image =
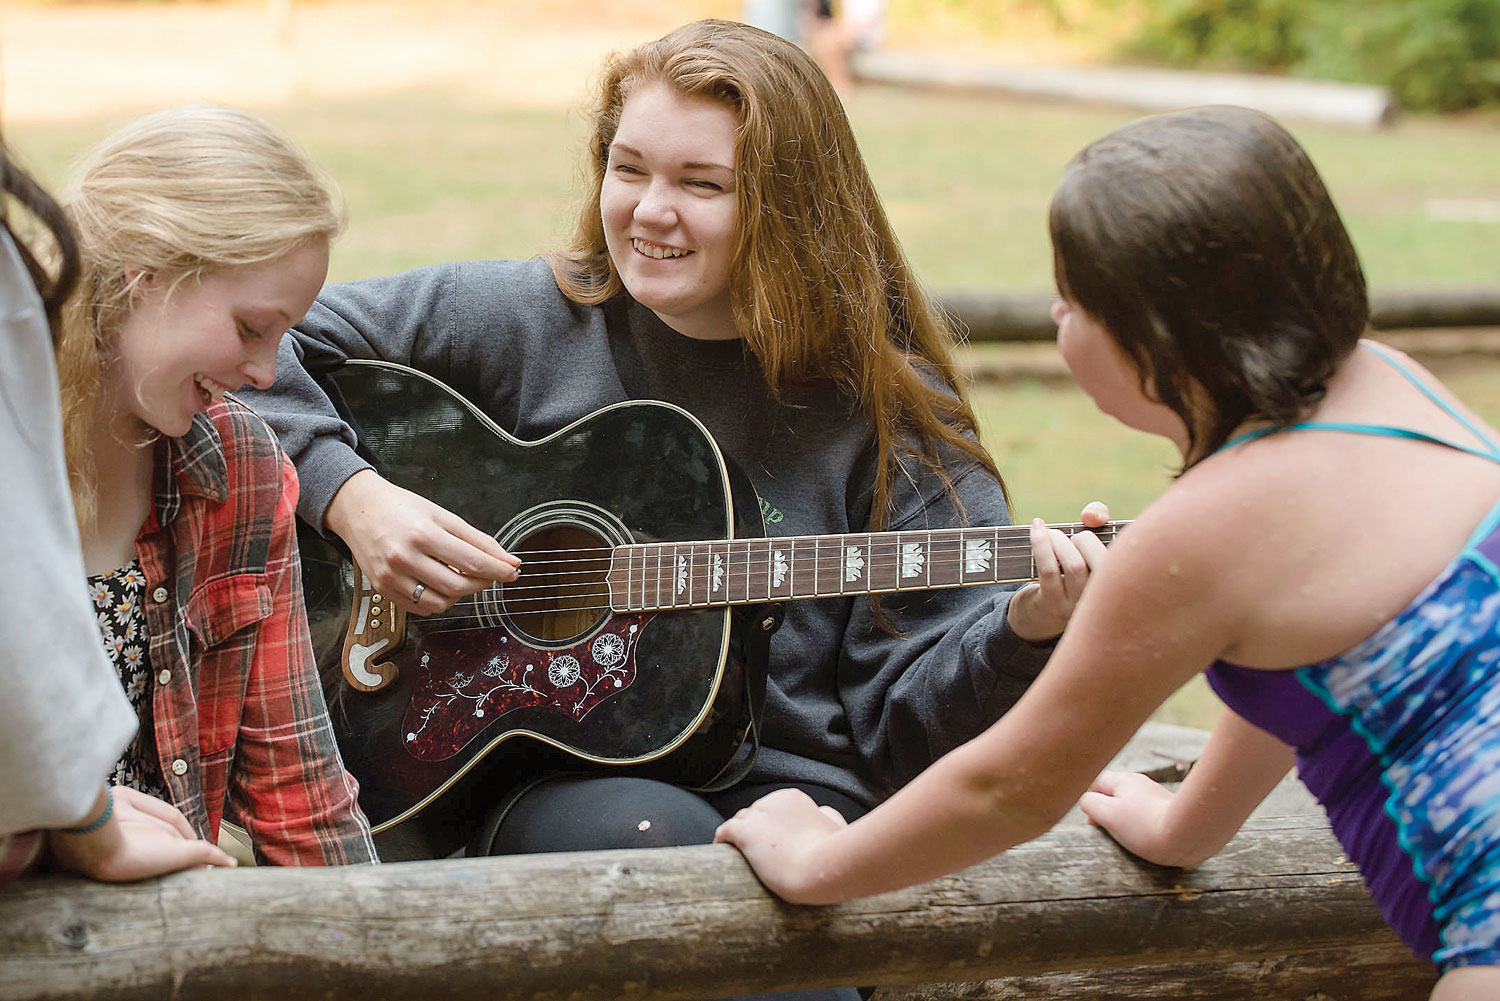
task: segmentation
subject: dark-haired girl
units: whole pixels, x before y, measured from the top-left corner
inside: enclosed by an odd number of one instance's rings
[[[1216,852],[1293,764],[1319,800],[1390,924],[1418,954],[1443,970],[1435,999],[1500,996],[1500,437],[1410,359],[1370,341],[1363,271],[1332,201],[1303,149],[1267,116],[1239,108],[1207,108],[1143,119],[1090,144],[1070,165],[1051,206],[1060,348],[1075,377],[1101,408],[1127,425],[1170,438],[1183,455],[1182,475],[1122,536],[1092,581],[1048,667],[1014,709],[981,737],[949,754],[889,802],[852,824],[789,790],[771,795],[725,824],[718,838],[738,845],[771,889],[794,902],[830,902],[912,884],[971,864],[1044,832],[1075,802],[1129,849],[1157,863],[1192,867]],[[1152,712],[1178,686],[1204,670],[1229,707],[1202,758],[1176,794],[1140,776],[1099,772]]]

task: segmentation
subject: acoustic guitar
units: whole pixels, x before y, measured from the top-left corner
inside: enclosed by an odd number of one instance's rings
[[[450,388],[416,370],[383,362],[351,361],[320,379],[344,419],[357,431],[360,453],[388,480],[431,500],[489,533],[524,562],[515,582],[493,585],[437,616],[408,616],[377,591],[339,547],[304,525],[299,531],[310,625],[337,738],[384,860],[442,857],[461,847],[506,791],[545,769],[602,770],[650,776],[700,789],[726,787],[747,772],[756,750],[768,644],[784,601],[1029,580],[1035,576],[1026,526],[764,538],[757,496],[694,416],[656,401],[606,407],[537,442],[516,440]],[[1092,530],[1108,543],[1122,524]]]

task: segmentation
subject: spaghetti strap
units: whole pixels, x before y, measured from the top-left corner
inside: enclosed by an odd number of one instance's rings
[[[1324,430],[1421,441],[1446,447],[1495,462],[1500,464],[1500,446],[1408,369],[1386,350],[1373,342],[1361,340],[1360,344],[1374,353],[1403,376],[1426,397],[1487,446],[1487,450],[1478,448],[1412,429],[1386,425],[1350,422],[1306,421],[1285,425],[1270,425],[1239,435],[1219,447],[1220,451],[1279,432],[1293,430]]]
[[[1391,426],[1356,423],[1311,421],[1286,425],[1276,425],[1264,427],[1241,435],[1225,443],[1218,451],[1224,450],[1240,444],[1283,431],[1298,430],[1320,430],[1362,434],[1370,436],[1402,438],[1440,445],[1495,462],[1500,464],[1500,449],[1487,451],[1415,430]],[[1482,440],[1489,441],[1481,436]]]
[[[1489,446],[1493,455],[1500,459],[1500,446],[1421,380],[1383,347],[1374,342],[1362,339],[1359,343],[1374,353],[1402,375],[1430,400],[1469,431],[1479,440]]]

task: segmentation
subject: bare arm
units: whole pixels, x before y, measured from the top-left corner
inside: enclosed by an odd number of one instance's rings
[[[1194,868],[1221,850],[1293,765],[1293,752],[1286,744],[1225,709],[1203,754],[1175,794],[1139,773],[1103,772],[1078,804],[1092,822],[1104,828],[1127,850],[1157,864]]]
[[[718,840],[736,844],[772,891],[794,902],[826,903],[898,888],[966,867],[1044,832],[1066,812],[1110,759],[1168,695],[1214,659],[1238,627],[1239,599],[1219,586],[1222,569],[1212,557],[1214,532],[1210,518],[1192,519],[1196,532],[1177,526],[1176,503],[1154,520],[1144,517],[1122,535],[1105,563],[1098,569],[1049,665],[1020,702],[987,732],[943,758],[885,804],[852,825],[843,826],[791,792],[778,793],[743,811],[720,829]]]

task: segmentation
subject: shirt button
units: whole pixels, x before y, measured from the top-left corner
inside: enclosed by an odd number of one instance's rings
[[[159,684],[166,685],[171,681],[171,671],[168,669],[163,669],[158,673],[157,678]]]
[[[164,587],[158,587],[153,590],[151,597],[157,603],[164,603],[168,600],[169,594],[168,590]]]
[[[183,776],[186,772],[188,767],[185,760],[180,758],[174,760],[171,764],[171,769],[174,774],[178,776]]]

